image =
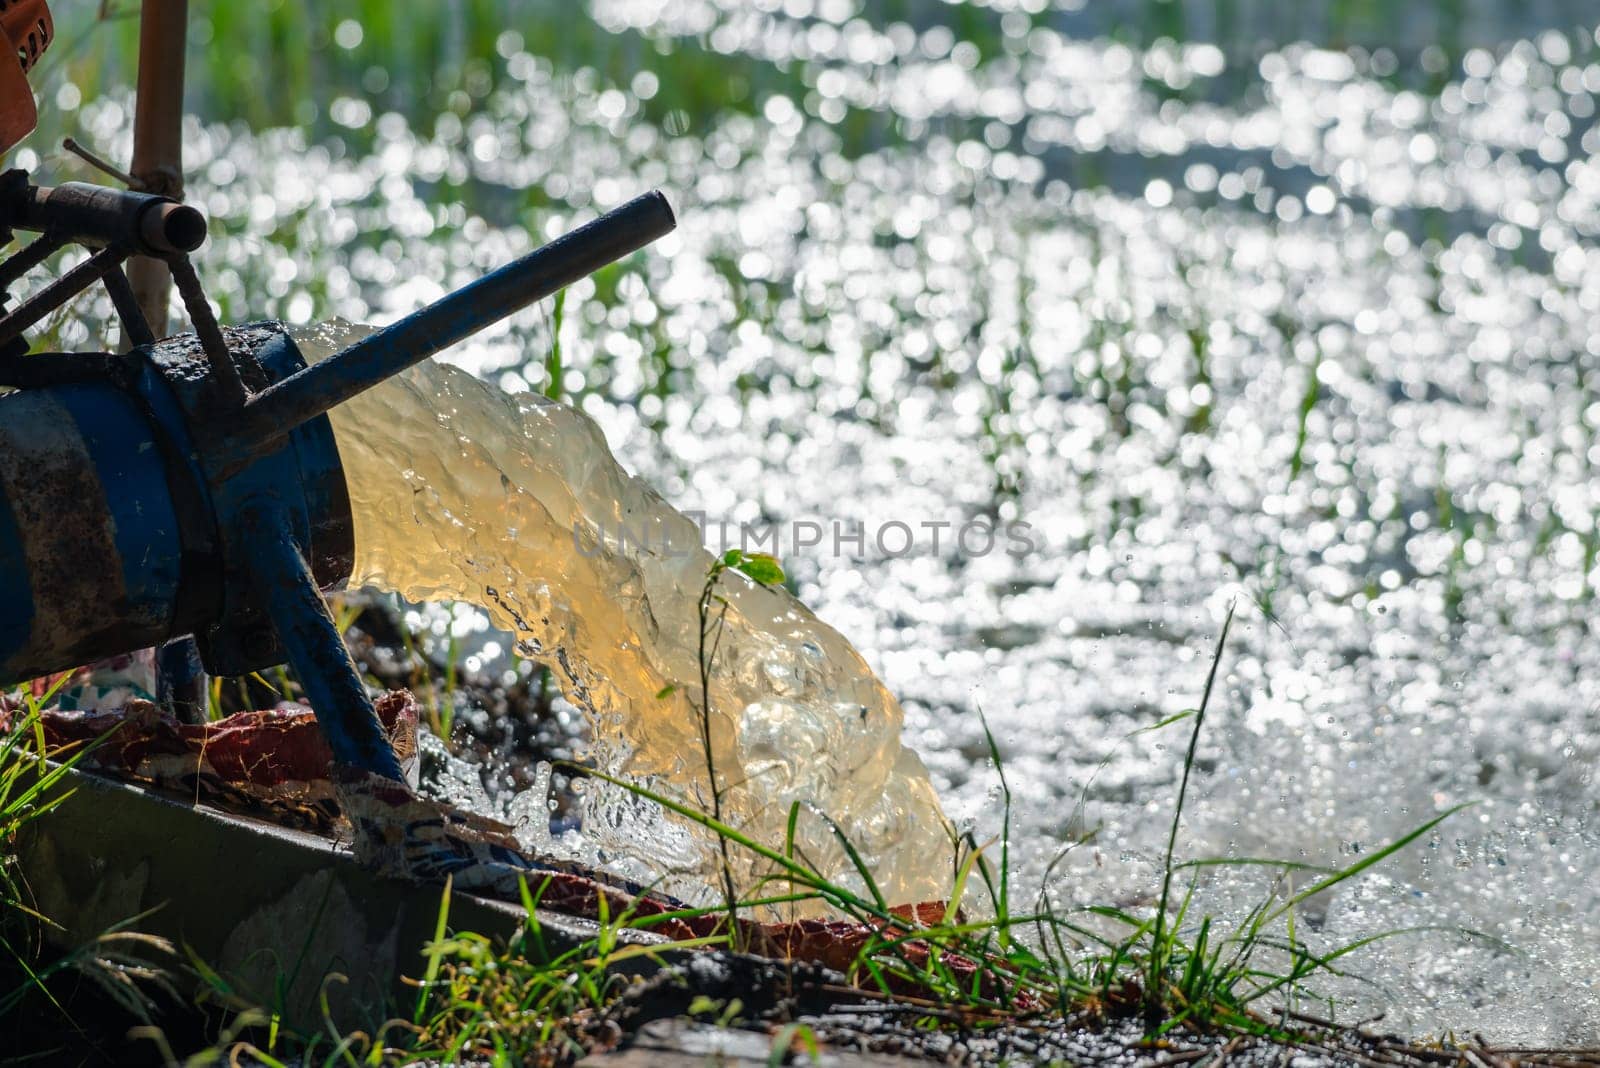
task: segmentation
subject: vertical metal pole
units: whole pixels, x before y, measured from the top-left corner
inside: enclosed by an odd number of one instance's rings
[[[183,194],[182,159],[182,122],[187,13],[188,0],[143,0],[141,10],[139,63],[131,175],[139,181],[142,191],[181,199]],[[167,265],[159,259],[137,256],[130,261],[129,278],[145,318],[158,338],[167,336],[171,276]]]
[[[208,705],[208,690],[207,679],[194,639],[188,636],[169,641],[159,649],[157,656],[157,702],[170,710],[181,723],[204,723],[207,717]]]
[[[130,173],[141,191],[183,199],[182,124],[188,0],[142,0],[133,150]],[[168,644],[158,658],[158,688],[164,703],[181,721],[204,721],[206,681],[193,637],[185,637]],[[172,279],[168,265],[161,259],[134,255],[128,264],[127,283],[148,328],[130,329],[125,314],[123,349],[169,335],[169,303]]]

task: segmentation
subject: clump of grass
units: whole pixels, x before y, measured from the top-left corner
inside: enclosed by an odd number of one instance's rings
[[[653,802],[716,836],[728,873],[736,853],[767,863],[773,874],[758,882],[754,893],[765,901],[814,901],[873,930],[850,967],[850,979],[884,998],[904,1000],[908,990],[918,990],[930,1001],[957,1008],[973,1020],[1048,1015],[1084,1020],[1107,1013],[1140,1013],[1149,1032],[1156,1035],[1181,1027],[1280,1036],[1283,1025],[1262,1009],[1276,1002],[1315,995],[1308,985],[1320,976],[1339,975],[1342,959],[1379,940],[1441,928],[1410,928],[1387,931],[1329,949],[1312,948],[1293,926],[1296,908],[1366,872],[1428,832],[1461,808],[1453,807],[1343,868],[1328,869],[1293,861],[1252,858],[1176,861],[1187,788],[1234,616],[1231,606],[1221,630],[1198,709],[1163,720],[1154,730],[1190,720],[1191,729],[1165,850],[1159,895],[1149,915],[1102,904],[1059,909],[1042,892],[1031,912],[1013,911],[1010,835],[1010,794],[998,745],[984,727],[1005,803],[999,842],[980,847],[969,835],[959,841],[951,896],[940,923],[920,924],[893,912],[859,853],[827,814],[812,810],[833,832],[867,891],[861,894],[816,871],[794,847],[800,804],[791,809],[788,838],[781,849],[758,842],[723,820],[718,807],[709,812],[591,768],[587,773]],[[1225,929],[1215,917],[1193,915],[1200,873],[1218,867],[1264,868],[1274,874],[1268,894],[1241,922]],[[729,930],[737,930],[739,912],[756,903],[736,900],[726,873],[723,890]],[[707,698],[715,641],[702,658],[702,697]],[[1301,873],[1313,876],[1309,887],[1284,892],[1288,879]],[[966,917],[975,885],[988,896],[970,909],[984,918]],[[998,871],[986,858],[997,845]],[[713,604],[711,581],[701,603]]]
[[[442,912],[440,934],[428,947],[428,973],[421,987],[416,1011],[414,1050],[419,1056],[444,1056],[471,1051],[474,1056],[488,1055],[510,1063],[534,1063],[582,1055],[593,1041],[602,1014],[632,981],[617,968],[642,956],[659,960],[666,952],[722,944],[722,938],[689,939],[657,944],[635,944],[625,941],[624,931],[653,927],[661,919],[638,916],[631,907],[612,915],[604,895],[599,895],[598,933],[576,946],[552,953],[536,912],[546,884],[532,885],[525,878],[519,886],[527,920],[508,945],[496,946],[493,941],[473,932],[444,938]]]
[[[707,914],[707,909],[662,916],[640,916],[630,907],[614,914],[601,894],[595,935],[563,950],[547,937],[538,913],[547,882],[532,874],[519,884],[526,920],[505,943],[476,932],[448,932],[452,885],[445,881],[434,936],[425,947],[426,970],[414,984],[419,992],[409,1018],[394,1017],[371,1029],[344,1032],[332,1025],[326,997],[323,1001],[324,1031],[303,1032],[284,1025],[280,1014],[247,1007],[216,973],[202,972],[221,1001],[239,1011],[227,1033],[208,1055],[284,1068],[290,1065],[365,1065],[418,1063],[532,1065],[569,1064],[611,1037],[605,1015],[633,981],[620,969],[644,957],[661,964],[665,953],[725,944],[722,936],[641,944],[628,941],[628,930],[648,930],[670,918]]]
[[[1295,910],[1383,862],[1457,811],[1453,808],[1338,870],[1258,857],[1177,861],[1188,784],[1219,676],[1234,613],[1222,626],[1199,706],[1138,732],[1191,724],[1162,865],[1159,894],[1149,912],[1106,905],[1056,906],[1042,890],[1030,909],[1015,910],[1011,845],[1011,795],[999,746],[984,725],[1004,804],[998,840],[980,845],[969,835],[956,837],[951,896],[936,922],[917,922],[892,909],[859,852],[825,812],[810,811],[831,829],[865,890],[852,889],[809,863],[794,839],[803,804],[793,804],[782,845],[759,842],[722,818],[708,719],[703,710],[702,737],[713,787],[709,811],[591,768],[584,772],[662,807],[717,838],[723,862],[723,900],[711,906],[647,915],[630,906],[617,910],[600,894],[597,933],[576,947],[562,950],[546,937],[537,912],[545,888],[532,873],[519,887],[527,919],[507,944],[473,932],[450,933],[448,882],[411,1013],[366,1031],[299,1034],[279,1026],[275,1014],[236,1015],[234,1027],[268,1025],[259,1046],[229,1040],[264,1064],[370,1064],[418,1061],[563,1064],[617,1037],[608,1021],[641,957],[660,963],[673,950],[768,948],[750,917],[774,906],[808,903],[857,922],[867,933],[845,970],[853,987],[827,991],[840,999],[891,1002],[934,1027],[1091,1025],[1109,1016],[1140,1018],[1152,1038],[1182,1030],[1298,1041],[1288,1009],[1321,977],[1340,974],[1345,958],[1378,940],[1440,928],[1395,929],[1331,948],[1313,948],[1295,930]],[[1195,913],[1201,874],[1216,867],[1262,868],[1273,875],[1262,901],[1236,924]],[[715,593],[717,581],[733,568],[760,582],[779,581],[777,562],[731,554],[718,559],[702,592],[702,710],[706,707],[726,603]],[[704,935],[663,944],[632,943],[624,932],[658,930],[675,920]],[[684,1002],[723,1025],[739,1022],[746,1009],[732,1000],[702,999]],[[739,860],[762,865],[771,873],[740,897],[730,874]],[[780,1034],[779,1047],[806,1040],[803,1022]],[[1297,891],[1290,880],[1302,875],[1310,883]]]
[[[1174,867],[1173,862],[1190,775],[1194,762],[1201,732],[1234,615],[1234,606],[1230,605],[1219,636],[1217,648],[1208,673],[1200,704],[1193,717],[1193,725],[1183,767],[1166,849],[1161,892],[1154,919],[1155,925],[1152,934],[1145,993],[1145,1009],[1147,1025],[1159,1022],[1163,1009],[1161,998],[1162,980],[1169,966],[1164,954],[1175,947],[1165,936]],[[1202,926],[1198,941],[1203,946],[1209,931],[1209,922]]]
[[[166,969],[160,960],[171,956],[173,947],[166,940],[134,931],[138,916],[115,925],[80,947],[49,962],[42,962],[43,942],[39,930],[52,922],[33,908],[17,865],[16,840],[25,827],[65,801],[71,794],[63,782],[74,766],[94,748],[91,744],[66,755],[49,751],[40,717],[68,676],[63,675],[40,695],[25,686],[8,695],[12,710],[0,738],[0,1024],[17,1015],[35,996],[44,999],[68,1022],[69,1015],[48,984],[54,976],[71,970],[90,981],[131,1017],[148,1022],[155,1007],[152,990],[174,993]]]
[[[16,867],[15,842],[24,826],[64,800],[67,794],[54,792],[69,765],[49,766],[39,714],[63,682],[64,677],[41,697],[25,688],[15,691],[10,700],[18,707],[9,718],[9,726],[0,736],[0,949],[24,979],[14,989],[0,990],[0,1020],[12,1014],[32,990],[42,988],[43,978],[35,968],[36,959],[31,928],[45,919],[26,903],[26,892]]]

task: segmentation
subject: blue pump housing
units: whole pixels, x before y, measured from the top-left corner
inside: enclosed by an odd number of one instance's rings
[[[207,672],[235,676],[289,660],[310,697],[338,760],[398,778],[400,772],[351,665],[320,593],[344,585],[352,563],[349,502],[335,440],[326,415],[306,420],[242,467],[220,473],[197,445],[191,426],[215,403],[206,360],[192,334],[136,350],[122,363],[126,373],[106,379],[19,390],[0,397],[0,634],[0,680],[21,680],[192,634]],[[244,377],[264,387],[304,369],[305,361],[281,324],[263,323],[223,332]]]
[[[226,330],[217,325],[186,254],[204,239],[205,222],[194,210],[154,196],[73,185],[40,190],[16,170],[0,176],[0,244],[16,229],[38,230],[41,237],[0,265],[0,292],[70,240],[96,251],[14,309],[0,312],[0,382],[21,388],[0,396],[0,685],[164,643],[162,692],[176,705],[195,702],[202,671],[235,676],[288,660],[307,694],[336,762],[399,780],[401,771],[322,594],[345,583],[353,563],[350,503],[327,409],[671,231],[676,220],[661,193],[646,193],[309,368],[281,323],[259,323]],[[134,348],[128,353],[27,354],[22,333],[96,280],[104,282]],[[156,341],[135,302],[120,263],[134,251],[165,257],[196,332]]]

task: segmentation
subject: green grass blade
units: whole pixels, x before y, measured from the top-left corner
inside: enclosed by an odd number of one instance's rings
[[[1173,859],[1189,782],[1205,717],[1213,691],[1236,606],[1230,604],[1222,626],[1200,703],[1195,715],[1166,847],[1161,893],[1156,910],[1146,990],[1146,1019],[1153,1023],[1160,1010],[1157,998],[1168,951],[1165,925],[1173,872]]]

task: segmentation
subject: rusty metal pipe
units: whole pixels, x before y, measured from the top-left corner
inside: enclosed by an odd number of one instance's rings
[[[130,171],[142,191],[166,196],[180,202],[183,198],[182,127],[188,0],[141,0],[139,59],[135,105],[133,149]],[[157,337],[167,335],[171,274],[163,257],[136,256],[129,265],[130,282],[148,321]]]
[[[128,347],[152,344],[156,340],[133,291],[129,279],[119,264],[105,273],[102,279],[122,324],[124,339]]]
[[[12,312],[0,318],[0,345],[10,341],[69,301],[85,288],[121,264],[128,254],[126,248],[111,246],[101,249],[69,270]]]
[[[287,378],[253,397],[236,419],[229,419],[229,435],[246,458],[280,439],[286,432],[499,320],[555,292],[670,232],[677,224],[669,203],[659,191],[650,191],[373,334],[329,358]]]
[[[10,225],[19,229],[44,233],[58,244],[72,241],[92,247],[121,245],[133,251],[161,257],[193,251],[201,245],[207,236],[207,223],[200,211],[161,196],[118,190],[86,183],[70,182],[54,187],[28,186],[10,203]]]
[[[28,272],[41,264],[64,244],[63,239],[56,235],[46,234],[34,241],[0,265],[0,292],[6,290]]]
[[[249,395],[249,391],[228,348],[227,343],[207,301],[191,262],[186,255],[176,255],[168,258],[168,266],[221,392],[223,402],[228,409],[236,409],[244,404]]]

